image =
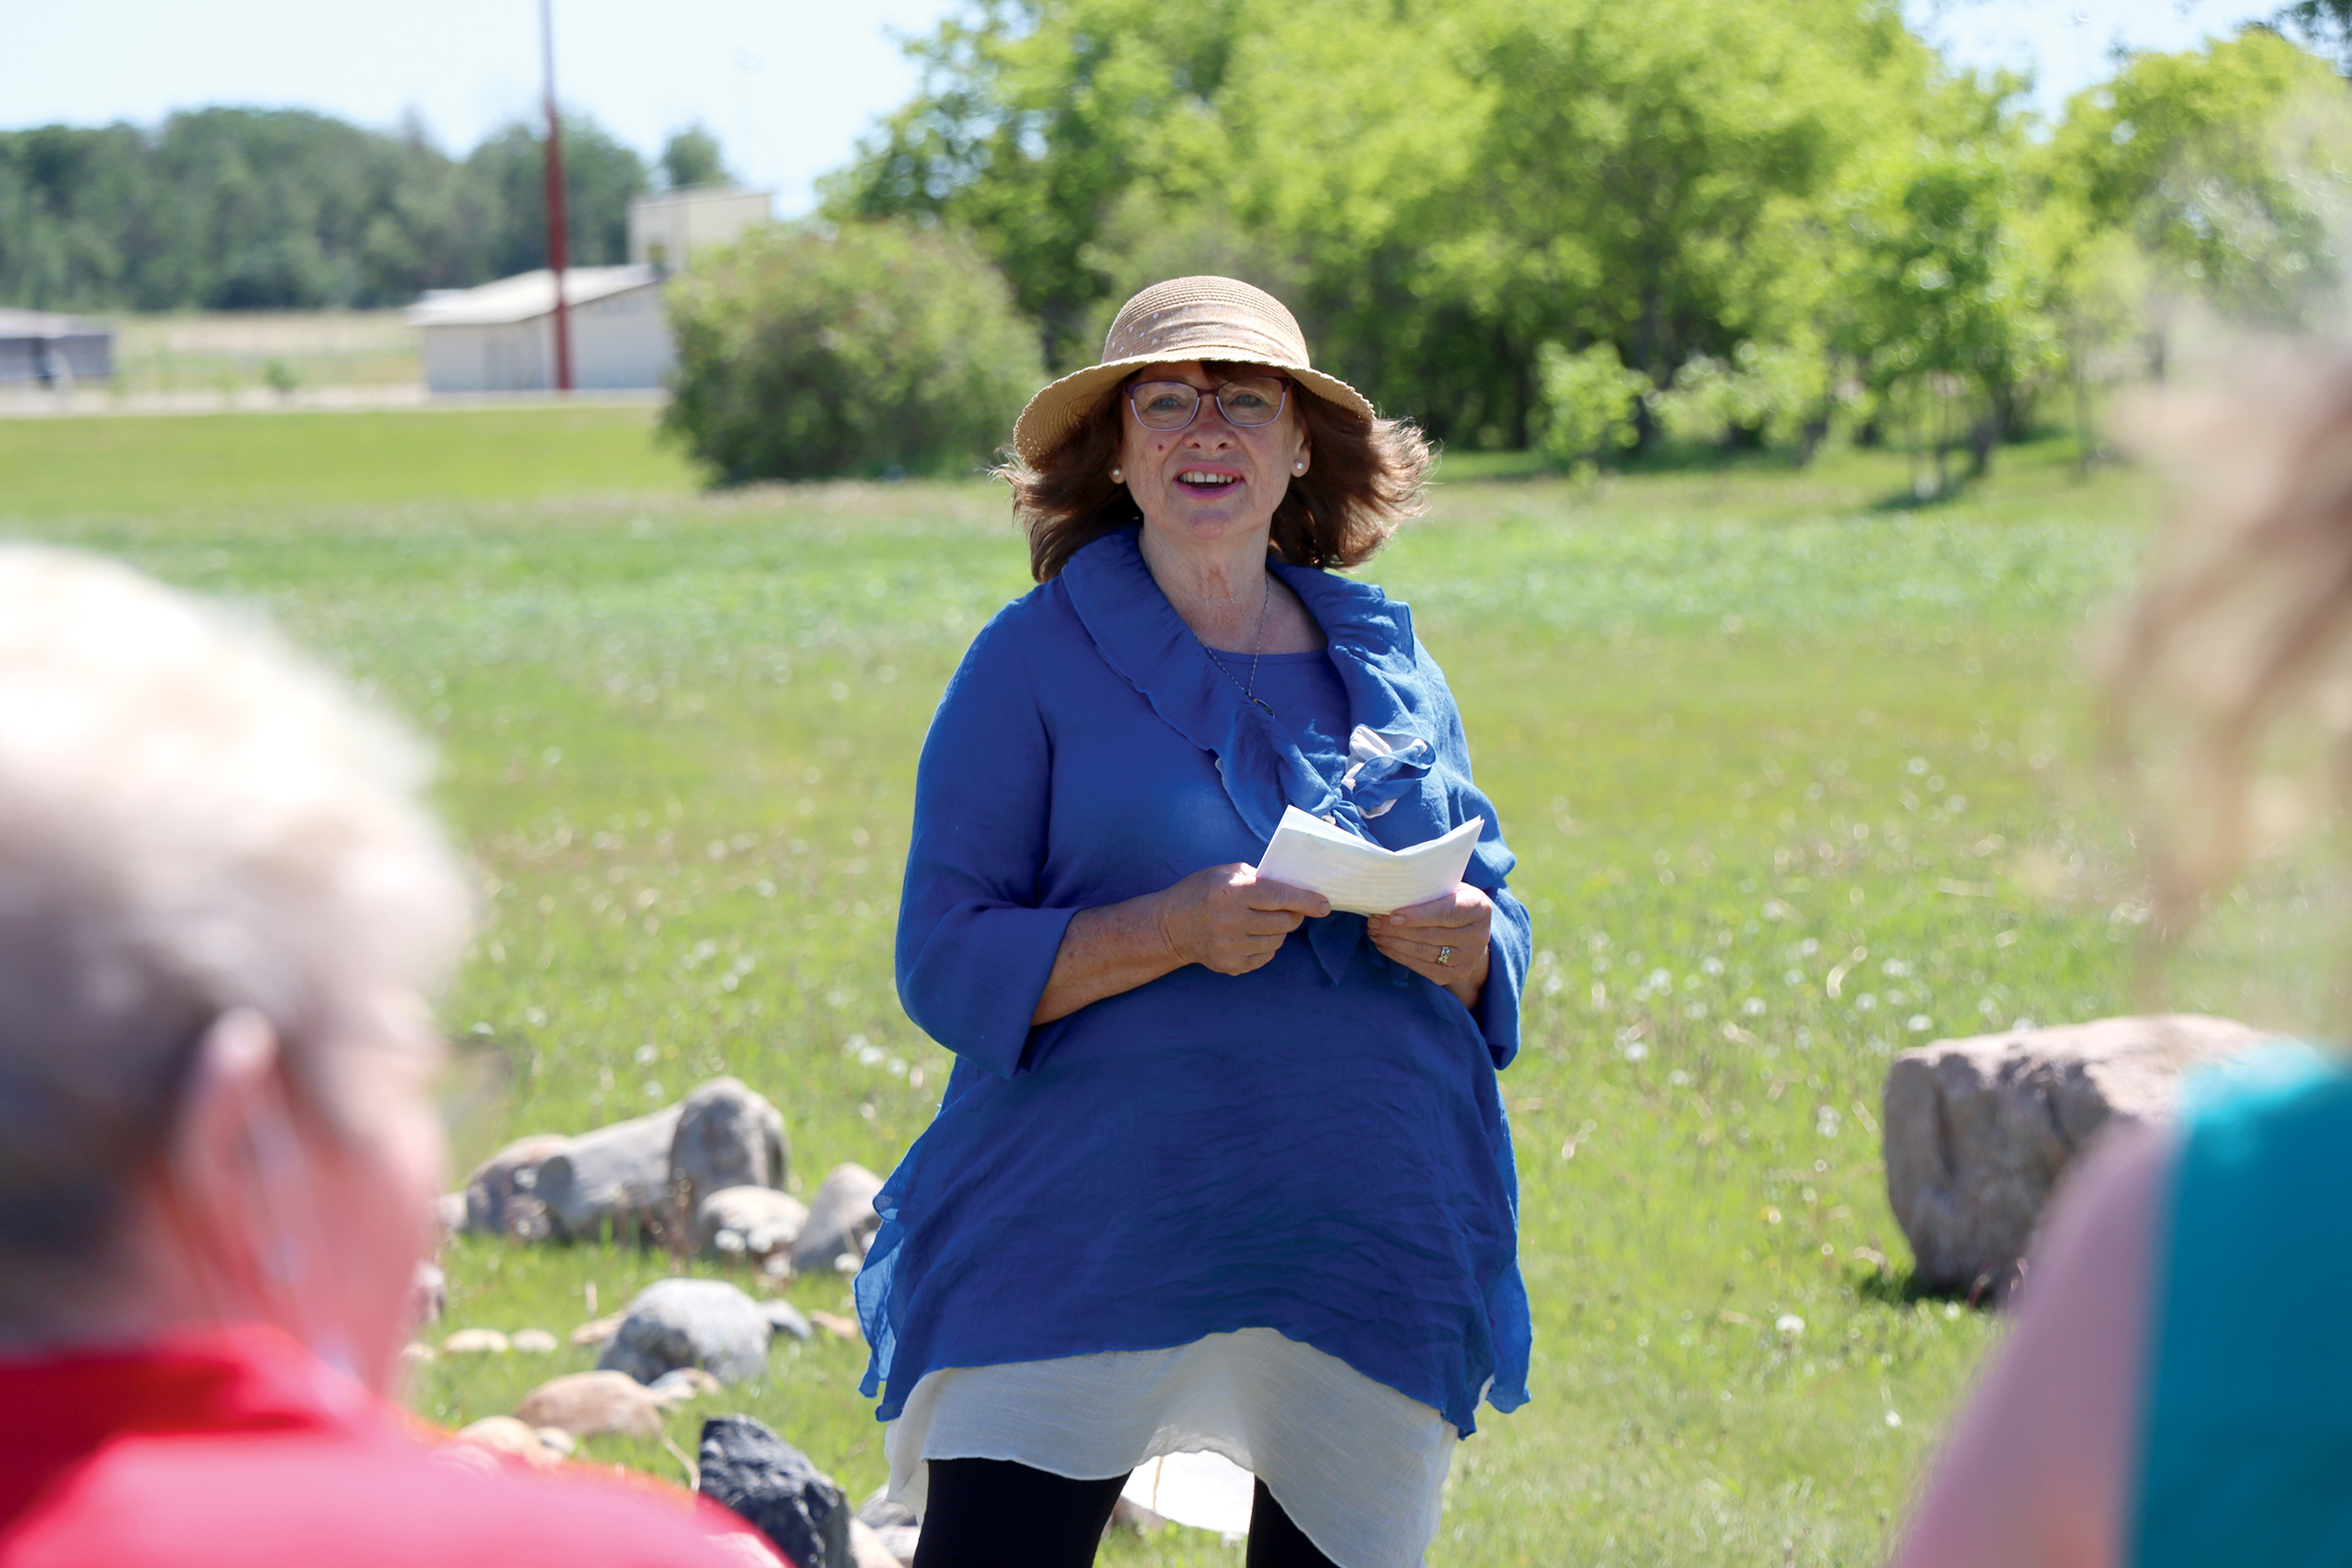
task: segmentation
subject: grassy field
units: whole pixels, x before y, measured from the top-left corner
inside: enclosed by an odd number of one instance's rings
[[[1536,479],[1454,483],[1367,574],[1403,598],[1450,675],[1538,923],[1527,1050],[1506,1079],[1523,1185],[1523,1253],[1538,1335],[1531,1405],[1489,1420],[1458,1456],[1437,1561],[1460,1564],[1871,1563],[1994,1326],[1956,1304],[1907,1299],[1905,1250],[1884,1198],[1874,1108],[1889,1053],[1938,1036],[2124,1010],[2135,931],[2123,835],[2082,781],[2087,693],[2074,672],[2085,616],[2131,570],[2153,496],[2128,473],[2075,481],[2064,452],[2027,447],[1957,503],[1909,508],[1901,460],[1840,453],[1801,473],[1766,468],[1622,479],[1591,490]],[[919,739],[969,637],[1025,579],[1001,499],[974,484],[785,489],[700,497],[639,416],[604,412],[52,422],[0,430],[0,533],[82,543],[257,608],[432,734],[446,763],[441,800],[480,872],[488,925],[446,1013],[448,1032],[511,1072],[505,1102],[459,1131],[467,1153],[529,1130],[572,1131],[650,1108],[720,1070],[742,1075],[783,1108],[802,1183],[845,1159],[885,1170],[924,1124],[948,1062],[896,1006],[889,942]],[[462,1243],[449,1255],[453,1326],[568,1328],[669,1268],[659,1256]],[[688,1449],[703,1410],[750,1409],[863,1494],[882,1479],[879,1431],[855,1391],[864,1348],[824,1338],[778,1353],[771,1378],[676,1415],[671,1436]],[[2313,963],[2251,914],[2183,984],[2188,1003],[2245,1012],[2253,969],[2284,997]],[[590,1362],[573,1352],[427,1367],[417,1408],[452,1425],[502,1410],[538,1379]],[[1213,1538],[1181,1531],[1109,1547],[1118,1563],[1237,1563]],[[595,1456],[677,1474],[660,1447],[600,1440]],[[841,1280],[792,1286],[802,1306],[845,1310]]]

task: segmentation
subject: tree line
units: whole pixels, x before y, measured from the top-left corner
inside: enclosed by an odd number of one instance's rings
[[[2342,285],[2329,225],[2352,208],[2352,108],[2328,63],[2271,26],[2180,55],[2138,54],[2047,123],[2028,109],[2021,79],[1956,72],[1905,26],[1894,0],[978,0],[915,47],[924,87],[827,185],[830,221],[908,224],[974,244],[1000,269],[1049,367],[1087,363],[1117,304],[1148,280],[1194,270],[1243,276],[1291,302],[1327,366],[1446,440],[1477,447],[1549,447],[1566,462],[1591,461],[1673,428],[1709,438],[1807,447],[1836,426],[1977,451],[2066,412],[2103,364],[2126,351],[2160,357],[2164,321],[2192,305],[2250,325],[2309,323]],[[2315,0],[2282,19],[2316,45],[2341,48],[2343,0]]]
[[[415,124],[386,133],[305,110],[213,108],[172,115],[157,128],[50,126],[0,134],[0,302],[54,310],[381,307],[413,302],[425,289],[465,286],[547,265],[541,132],[520,121],[495,131],[460,158],[443,153]],[[652,165],[586,116],[565,117],[565,188],[571,260],[580,266],[625,260],[627,201],[652,185],[699,184],[724,177],[715,140],[698,126],[677,132]]]

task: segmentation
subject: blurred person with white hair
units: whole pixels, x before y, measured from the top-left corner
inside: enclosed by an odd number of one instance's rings
[[[2352,1355],[2343,1345],[2343,1310],[2352,1284],[2352,1069],[2321,1052],[2284,1047],[2191,1084],[2178,1123],[2108,1136],[2068,1181],[2035,1247],[2019,1313],[1941,1454],[1895,1560],[1899,1568],[2151,1568],[2228,1563],[2281,1567],[2352,1563]],[[2262,763],[2321,741],[2340,771],[2352,742],[2352,350],[2256,358],[2233,395],[2194,400],[2176,396],[2148,415],[2146,447],[2182,470],[2187,494],[2105,657],[2112,737],[2149,810],[2142,839],[2155,895],[2153,930],[2172,942],[2257,849],[2253,780]]]
[[[466,942],[470,912],[461,869],[415,794],[425,774],[421,749],[267,637],[119,566],[52,549],[0,545],[0,1568],[132,1564],[716,1564],[773,1560],[739,1521],[699,1500],[592,1479],[526,1479],[435,1457],[389,1402],[415,1267],[429,1247],[445,1147],[426,1090],[441,1058],[425,1003]]]

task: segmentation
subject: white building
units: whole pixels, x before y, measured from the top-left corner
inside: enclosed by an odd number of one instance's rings
[[[556,387],[552,272],[543,268],[470,289],[431,290],[404,314],[418,331],[426,385],[431,393],[545,392]],[[567,268],[564,292],[569,320],[573,386],[583,391],[660,388],[675,360],[662,301],[662,275],[650,266]]]
[[[711,184],[633,197],[628,213],[628,260],[667,273],[688,269],[696,253],[732,243],[749,229],[772,223],[772,194]]]

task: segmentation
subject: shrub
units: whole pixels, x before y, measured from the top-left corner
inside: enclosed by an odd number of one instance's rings
[[[1601,341],[1572,355],[1556,344],[1545,343],[1538,348],[1538,368],[1546,413],[1543,443],[1547,455],[1558,465],[1580,476],[1589,475],[1601,459],[1637,442],[1636,409],[1651,384],[1647,376],[1624,367],[1613,344]]]
[[[668,300],[678,360],[664,423],[720,481],[939,473],[978,468],[1009,437],[1013,420],[1044,375],[1033,330],[1016,314],[1002,278],[977,253],[942,236],[877,223],[829,227],[800,223],[761,231],[673,282]]]

